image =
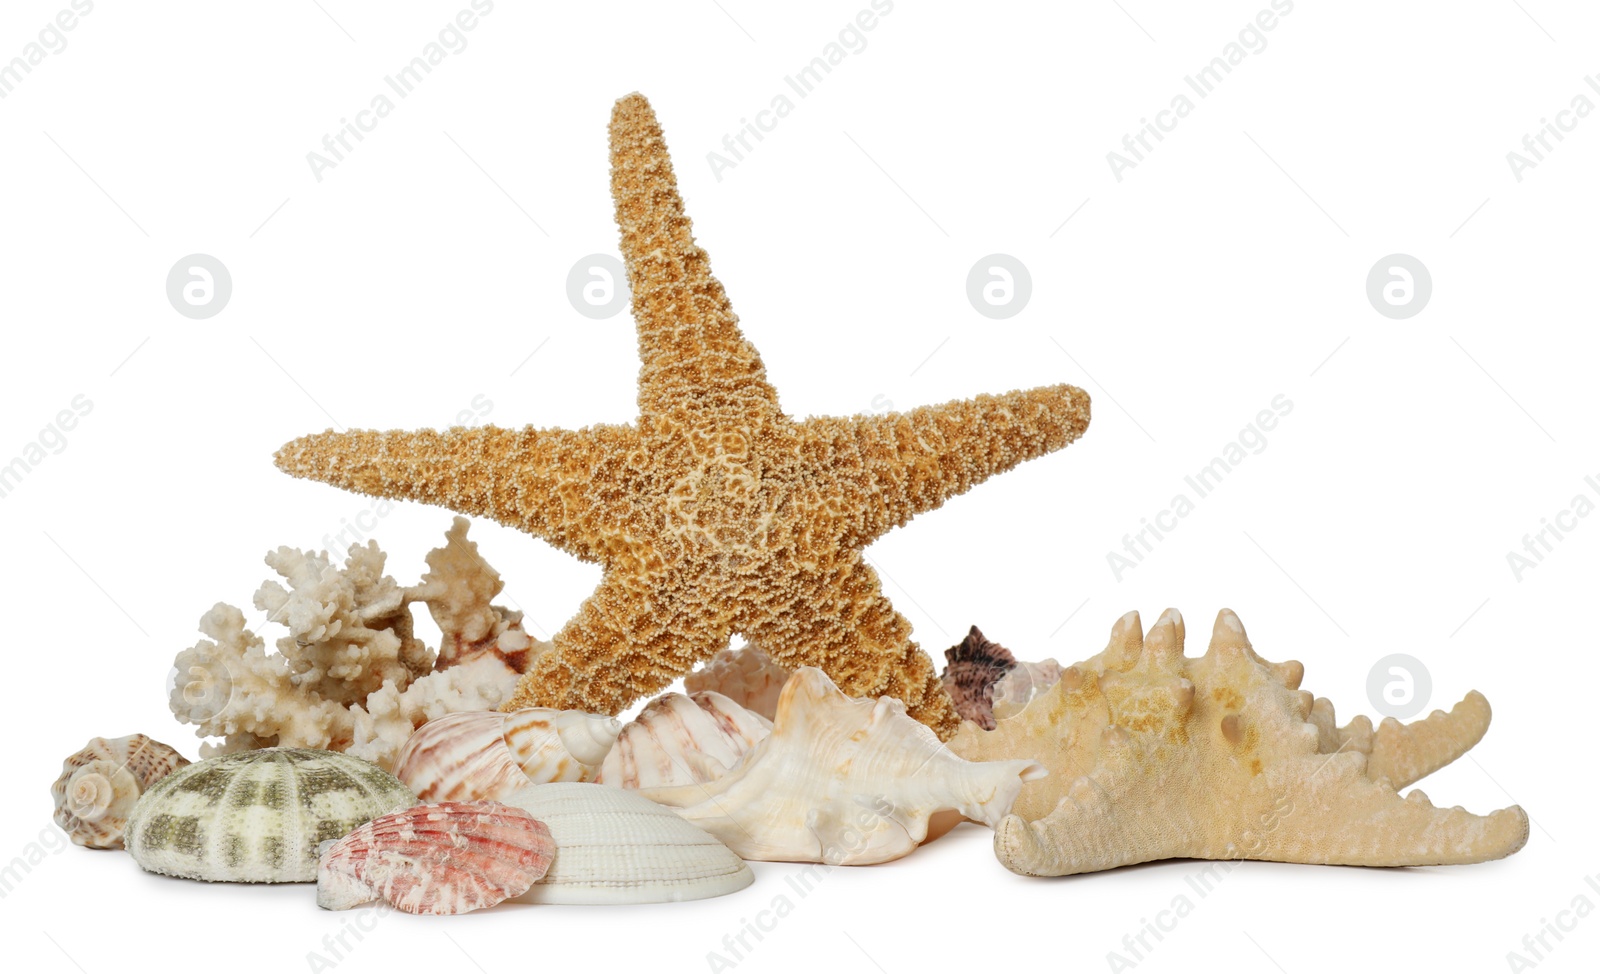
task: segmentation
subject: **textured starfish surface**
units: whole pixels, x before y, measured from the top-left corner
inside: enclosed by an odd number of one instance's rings
[[[793,419],[784,414],[756,349],[746,340],[684,212],[662,134],[647,100],[636,94],[617,101],[611,121],[611,185],[642,361],[636,422],[578,430],[482,427],[431,431],[331,431],[294,440],[277,452],[277,464],[287,472],[367,494],[439,504],[519,528],[603,569],[603,580],[526,676],[505,709],[542,706],[616,713],[664,687],[743,633],[786,667],[818,666],[852,697],[894,696],[943,737],[958,723],[951,701],[860,552],[874,539],[989,477],[1075,441],[1090,421],[1088,394],[1064,384],[869,417]]]
[[[1027,875],[1066,875],[1167,858],[1236,859],[1375,866],[1457,864],[1501,858],[1523,847],[1530,821],[1516,805],[1481,817],[1457,808],[1435,808],[1419,790],[1402,798],[1397,790],[1463,754],[1482,737],[1489,720],[1488,702],[1474,692],[1452,710],[1406,726],[1387,719],[1375,734],[1365,717],[1335,729],[1330,705],[1297,688],[1304,670],[1298,662],[1271,663],[1256,655],[1235,613],[1220,611],[1208,651],[1197,659],[1183,655],[1184,622],[1170,609],[1143,635],[1137,612],[1118,620],[1105,652],[1066,669],[1057,685],[987,733],[968,722],[950,743],[953,751],[970,760],[1037,758],[1051,775],[1025,786],[1012,814],[996,828],[995,853],[1009,869]]]

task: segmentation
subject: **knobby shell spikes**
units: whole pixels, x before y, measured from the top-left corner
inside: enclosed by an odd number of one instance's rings
[[[489,907],[525,892],[546,873],[556,851],[548,828],[522,809],[491,802],[446,802],[418,806],[376,819],[330,845],[322,855],[317,874],[319,907],[342,911],[380,898],[399,910],[413,914],[454,915]]]
[[[551,783],[525,789],[508,798],[506,803],[521,807],[547,826],[559,851],[545,876],[518,898],[518,902],[549,904],[628,904],[692,900],[730,894],[751,885],[755,877],[746,863],[712,836],[679,818],[671,811],[630,791],[589,783]]]
[[[721,777],[752,748],[771,734],[772,721],[744,708],[720,693],[704,691],[689,695],[665,694],[650,702],[630,724],[624,726],[617,743],[603,762],[597,782],[627,788],[657,788],[708,782]]]
[[[424,724],[403,745],[396,759],[396,773],[423,801],[499,799],[531,785],[562,781],[591,781],[616,740],[622,724],[614,718],[571,710],[528,708],[507,714],[493,711],[450,714]]]
[[[793,671],[773,661],[769,655],[755,645],[747,645],[740,648],[719,650],[702,668],[684,676],[684,685],[687,692],[711,691],[721,693],[732,701],[770,721],[775,715],[780,692]]]
[[[1057,773],[1039,784],[996,829],[995,854],[1012,871],[1030,875],[1066,875],[1167,858],[1238,859],[1377,866],[1471,863],[1504,857],[1520,849],[1528,837],[1528,817],[1516,805],[1484,816],[1433,807],[1419,791],[1402,798],[1396,790],[1415,776],[1446,764],[1481,737],[1489,712],[1474,693],[1450,715],[1438,714],[1408,728],[1396,723],[1364,743],[1361,722],[1334,731],[1331,706],[1319,710],[1311,694],[1297,689],[1304,671],[1300,663],[1269,663],[1255,653],[1236,614],[1221,610],[1209,647],[1200,659],[1183,656],[1183,621],[1170,609],[1142,636],[1137,612],[1118,620],[1104,653],[1066,669],[1057,685],[988,733],[967,724],[950,746],[968,757],[1036,756]]]
[[[926,726],[908,717],[903,703],[892,698],[848,699],[819,668],[803,667],[785,684],[771,735],[756,746],[725,776],[704,784],[642,790],[641,795],[675,808],[686,820],[710,832],[746,859],[857,864],[879,863],[906,855],[929,836],[930,818],[948,810],[992,826],[1008,813],[1023,783],[1045,773],[1032,759],[974,763],[955,757]]]
[[[225,882],[310,882],[316,878],[319,843],[338,839],[376,817],[416,805],[415,796],[394,776],[369,762],[340,753],[294,748],[269,748],[231,754],[188,765],[156,782],[137,802],[127,822],[126,847],[137,863],[147,871],[185,878]]]
[[[97,849],[123,849],[126,820],[140,795],[159,780],[190,762],[174,749],[141,733],[114,739],[92,738],[83,748],[63,761],[61,776],[53,783],[51,791],[55,806],[54,819],[76,845]]]

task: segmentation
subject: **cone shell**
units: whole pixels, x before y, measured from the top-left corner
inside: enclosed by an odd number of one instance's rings
[[[188,765],[161,779],[140,797],[127,821],[126,849],[146,871],[185,878],[225,882],[310,882],[316,879],[319,843],[341,838],[373,818],[416,805],[415,796],[392,775],[372,763],[342,753],[294,748],[272,748],[234,753]]]
[[[549,829],[524,810],[492,801],[446,802],[418,806],[378,818],[333,843],[323,852],[317,874],[319,907],[342,911],[379,898],[398,909],[411,914],[452,915],[486,908],[523,893],[545,874],[556,852]]]
[[[955,821],[949,812],[993,826],[1007,816],[1023,784],[1045,774],[1044,768],[1033,760],[970,762],[954,756],[926,726],[907,716],[904,704],[889,696],[875,700],[847,698],[819,668],[803,667],[784,686],[772,732],[723,777],[709,783],[641,791],[647,798],[674,807],[684,819],[708,831],[746,859],[864,865],[892,860],[910,853],[934,831]]]
[[[633,721],[624,726],[616,744],[604,760],[597,782],[627,788],[667,787],[706,782],[720,778],[752,748],[771,734],[772,722],[719,693],[704,691],[688,695],[669,693],[652,700]]]
[[[497,800],[536,783],[591,780],[613,745],[622,726],[615,718],[572,710],[530,708],[509,713],[469,712],[446,715],[422,725],[404,744],[396,760],[396,774],[424,801]]]
[[[550,904],[623,904],[692,900],[729,894],[749,886],[755,879],[747,864],[715,838],[636,792],[590,783],[553,783],[526,788],[507,799],[548,826],[558,851],[546,875],[517,901]]]
[[[189,762],[174,749],[141,733],[114,739],[94,737],[81,750],[64,760],[61,774],[51,787],[55,807],[54,819],[76,845],[98,849],[123,849],[126,820],[139,796],[153,784]]]

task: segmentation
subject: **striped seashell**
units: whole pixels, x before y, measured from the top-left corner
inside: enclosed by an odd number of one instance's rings
[[[318,906],[331,910],[349,909],[379,898],[407,914],[454,915],[490,907],[525,892],[547,872],[556,852],[549,829],[524,810],[492,801],[446,802],[418,806],[375,819],[325,848],[317,871]]]
[[[495,800],[537,783],[590,780],[614,744],[622,725],[615,718],[572,710],[530,708],[509,713],[484,711],[450,714],[424,724],[404,744],[396,760],[396,774],[424,801]]]
[[[725,895],[749,886],[755,878],[747,864],[715,838],[638,793],[591,783],[554,783],[529,787],[509,797],[506,802],[524,809],[548,827],[559,852],[547,873],[516,901],[545,904],[616,904],[684,901]]]
[[[395,777],[370,762],[341,753],[295,748],[270,748],[229,754],[188,765],[158,781],[140,797],[129,816],[125,840],[127,850],[144,870],[178,877],[221,882],[312,882],[316,877],[319,844],[340,838],[376,817],[416,805],[415,796]]]
[[[736,765],[743,755],[771,733],[773,723],[720,693],[705,691],[688,695],[669,693],[655,698],[625,727],[601,767],[597,782],[625,788],[665,787],[714,781]]]
[[[54,819],[76,845],[98,849],[123,849],[126,820],[139,796],[162,777],[190,763],[174,749],[141,733],[114,739],[94,737],[81,750],[64,760],[61,774],[51,787],[55,806]]]

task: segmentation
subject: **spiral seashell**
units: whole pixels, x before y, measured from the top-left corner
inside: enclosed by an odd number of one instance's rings
[[[547,872],[557,850],[548,828],[523,809],[488,801],[428,803],[378,818],[327,846],[317,870],[318,906],[331,910],[345,910],[381,898],[395,908],[412,914],[455,915],[489,907],[524,893]]]
[[[509,713],[484,711],[450,714],[424,724],[403,744],[396,761],[396,774],[424,801],[498,800],[529,785],[561,781],[590,781],[614,744],[622,725],[615,718],[572,710],[530,708]]]
[[[310,882],[316,879],[319,843],[341,838],[376,817],[414,806],[417,799],[399,780],[375,764],[338,752],[281,747],[232,753],[189,765],[160,780],[140,797],[127,821],[126,849],[145,871],[186,878],[222,882]]]
[[[702,783],[718,779],[735,765],[748,751],[771,734],[772,722],[719,693],[707,691],[687,695],[672,693],[656,697],[621,732],[616,745],[606,757],[595,781],[624,788],[647,788]]]
[[[992,714],[995,720],[1005,719],[1021,712],[1031,700],[1049,690],[1061,677],[1064,668],[1053,658],[1037,662],[1020,661],[992,686]]]
[[[115,739],[93,738],[78,752],[64,760],[62,774],[51,787],[55,806],[54,819],[76,845],[97,849],[122,849],[126,821],[140,794],[169,773],[190,763],[171,747],[139,733]]]
[[[517,902],[548,904],[608,904],[673,902],[720,896],[743,889],[754,881],[754,874],[743,860],[711,835],[682,819],[676,813],[631,791],[589,783],[553,783],[529,787],[509,797],[506,803],[521,807],[547,826],[559,851],[545,876],[517,898]]]

